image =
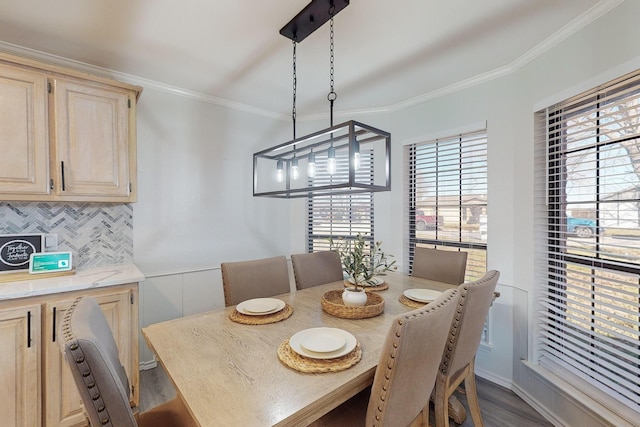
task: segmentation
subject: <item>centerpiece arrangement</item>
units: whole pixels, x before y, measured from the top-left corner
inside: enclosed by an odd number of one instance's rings
[[[351,241],[344,239],[330,240],[331,249],[336,251],[339,255],[343,266],[344,271],[348,277],[349,286],[345,289],[342,296],[344,304],[348,306],[354,306],[365,305],[367,301],[367,295],[364,291],[364,287],[378,284],[378,276],[383,276],[387,271],[396,270],[395,261],[389,262],[388,258],[394,257],[385,253],[381,247],[383,242],[369,242],[362,235],[358,234],[355,239]]]

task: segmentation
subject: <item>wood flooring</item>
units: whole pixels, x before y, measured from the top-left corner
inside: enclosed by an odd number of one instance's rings
[[[478,377],[477,382],[478,394],[482,416],[485,427],[504,427],[508,426],[527,427],[543,427],[552,425],[510,390]],[[140,410],[143,412],[175,397],[175,391],[171,382],[161,367],[140,371]],[[468,417],[460,427],[474,427],[471,419]],[[465,396],[457,392],[458,399],[467,407]],[[451,422],[451,426],[457,425]]]

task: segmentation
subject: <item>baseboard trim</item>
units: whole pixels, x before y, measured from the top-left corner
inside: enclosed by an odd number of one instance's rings
[[[548,421],[557,427],[565,427],[565,424],[559,419],[551,412],[517,384],[513,383],[511,388],[514,393],[540,414]]]
[[[512,389],[512,381],[506,378],[498,376],[490,372],[479,369],[476,366],[475,370],[476,376],[484,379],[508,389]]]
[[[529,373],[527,384],[534,390],[544,393],[543,388],[554,395],[553,407],[562,407],[563,401],[568,405],[574,406],[575,410],[565,411],[565,417],[572,417],[560,422],[558,410],[555,415],[548,411],[554,408],[545,408],[526,390],[514,383],[513,391],[540,413],[556,425],[560,426],[589,425],[620,427],[640,427],[640,421],[638,413],[607,396],[597,390],[590,390],[591,393],[601,393],[597,398],[587,390],[594,387],[586,383],[583,389],[567,381],[541,365],[522,360]],[[579,412],[583,417],[578,416]],[[537,385],[532,383],[537,381]]]

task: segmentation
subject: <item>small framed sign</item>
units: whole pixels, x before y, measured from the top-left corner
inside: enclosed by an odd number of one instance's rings
[[[19,235],[0,235],[0,273],[25,271],[29,270],[30,257],[33,253],[37,253],[43,251],[43,246],[44,234],[29,234]]]
[[[72,269],[72,252],[48,252],[46,253],[35,253],[31,254],[29,265],[29,274],[47,273],[69,271]]]

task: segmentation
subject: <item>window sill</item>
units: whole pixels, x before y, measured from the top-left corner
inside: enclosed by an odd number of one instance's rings
[[[562,377],[550,369],[540,365],[523,359],[522,363],[536,376],[554,388],[566,398],[579,407],[583,408],[585,413],[590,413],[595,418],[607,421],[605,423],[621,427],[624,426],[632,426],[636,427],[640,426],[638,422],[640,415],[635,411],[602,392],[588,382],[578,378],[574,377],[569,380]]]

